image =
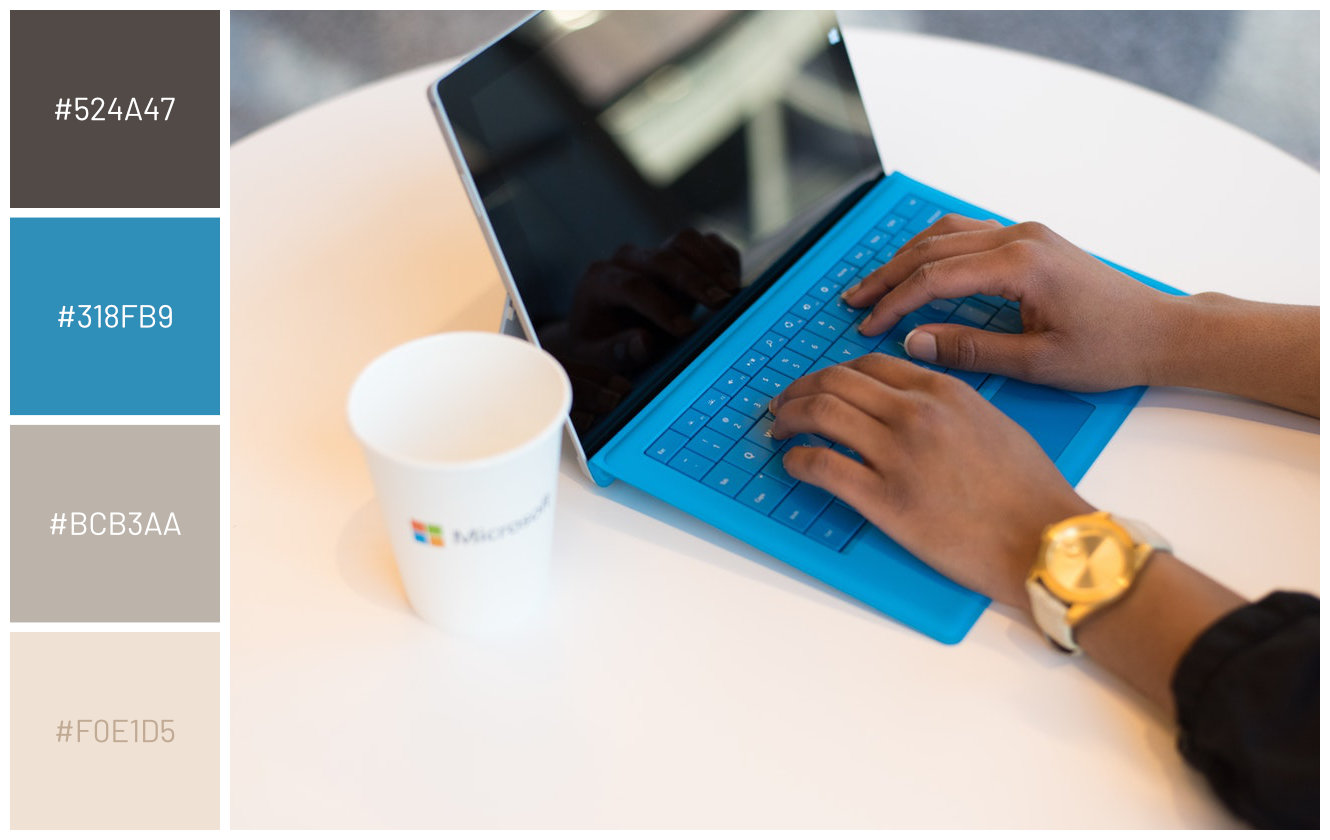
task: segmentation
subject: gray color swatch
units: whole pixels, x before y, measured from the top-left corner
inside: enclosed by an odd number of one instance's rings
[[[215,622],[219,620],[220,552],[219,428],[215,426],[15,426],[11,428],[11,620],[16,621],[145,621]]]

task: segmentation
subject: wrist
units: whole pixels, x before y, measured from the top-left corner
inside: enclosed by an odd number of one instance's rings
[[[1190,297],[1161,294],[1154,303],[1151,317],[1144,320],[1145,333],[1138,342],[1140,374],[1139,384],[1151,386],[1183,385],[1190,358],[1200,337],[1197,333],[1198,318],[1195,310],[1205,302],[1200,300],[1204,295]]]
[[[1150,329],[1153,339],[1142,342],[1145,374],[1143,383],[1151,386],[1210,387],[1209,376],[1215,365],[1213,348],[1217,339],[1221,339],[1232,328],[1230,310],[1235,299],[1219,293],[1206,292],[1188,296],[1164,295],[1157,305]]]
[[[1048,526],[1072,517],[1095,512],[1096,508],[1073,492],[1069,497],[1031,511],[1031,515],[1020,525],[1012,528],[1009,534],[1007,558],[1005,573],[999,590],[992,594],[994,600],[1017,609],[1028,617],[1033,614],[1026,587],[1026,581],[1038,557],[1042,534]]]

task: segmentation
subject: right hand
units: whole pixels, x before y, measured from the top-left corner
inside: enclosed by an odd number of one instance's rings
[[[859,329],[870,337],[889,330],[904,316],[934,299],[964,297],[978,293],[996,295],[1019,302],[1023,329],[1018,335],[992,332],[954,324],[926,324],[911,332],[904,347],[912,357],[951,368],[989,372],[1072,390],[1098,391],[1151,383],[1154,368],[1161,362],[1171,335],[1166,316],[1180,299],[1151,288],[1111,268],[1037,222],[1009,226],[949,214],[907,242],[892,259],[843,295],[851,307],[873,307]]]

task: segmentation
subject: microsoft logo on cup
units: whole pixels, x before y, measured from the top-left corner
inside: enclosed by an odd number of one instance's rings
[[[413,519],[411,522],[414,537],[417,542],[430,544],[431,545],[441,547],[445,545],[441,526],[433,524],[427,524]]]
[[[538,519],[549,509],[551,498],[548,493],[535,508],[520,518],[493,527],[475,527],[464,530],[457,528],[452,529],[452,541],[457,544],[466,544],[492,542],[517,534]],[[413,519],[411,523],[415,541],[441,547],[445,545],[442,526],[429,524]]]

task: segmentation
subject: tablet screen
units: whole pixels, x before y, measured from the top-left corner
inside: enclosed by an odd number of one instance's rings
[[[573,424],[589,457],[730,319],[791,256],[791,250],[854,190],[882,172],[835,16],[832,12],[559,12],[536,15],[439,82],[439,98],[539,342],[565,365],[574,384]]]

